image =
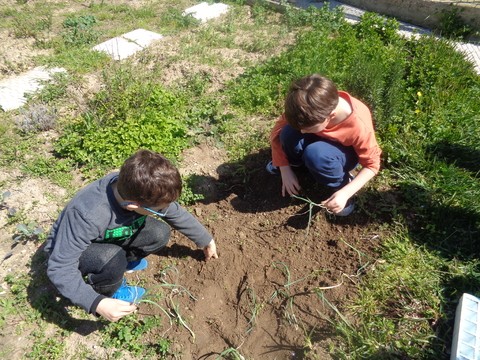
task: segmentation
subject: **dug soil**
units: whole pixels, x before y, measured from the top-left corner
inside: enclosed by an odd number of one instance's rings
[[[202,175],[198,185],[210,190],[208,198],[191,207],[193,212],[212,234],[218,245],[219,258],[204,263],[202,251],[192,247],[192,243],[181,234],[175,233],[169,246],[159,253],[148,257],[151,265],[145,272],[148,287],[164,282],[180,284],[195,297],[195,301],[184,292],[178,297],[180,313],[195,337],[182,325],[166,326],[160,330],[162,335],[175,341],[183,359],[214,359],[225,349],[234,348],[247,359],[272,359],[313,358],[314,353],[321,359],[329,359],[326,340],[332,337],[332,328],[326,318],[337,319],[329,303],[335,307],[356,295],[355,285],[362,268],[373,258],[380,239],[376,224],[367,220],[364,213],[356,213],[344,218],[336,217],[317,207],[312,208],[312,220],[309,228],[309,207],[304,201],[281,196],[281,179],[267,174],[264,167],[269,158],[269,150],[250,155],[241,176],[229,175],[237,165],[220,163],[219,150],[204,145],[190,150],[185,155],[184,167],[195,164]],[[300,171],[298,175],[304,188],[301,194],[316,202],[326,198],[327,191],[318,187],[308,173]],[[144,315],[157,314],[162,315],[160,310],[147,306],[140,306],[139,313]],[[128,277],[133,283],[138,278],[136,272]],[[165,270],[167,266],[175,266],[179,275],[173,270]]]

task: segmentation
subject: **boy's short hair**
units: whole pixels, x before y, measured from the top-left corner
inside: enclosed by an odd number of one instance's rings
[[[117,189],[121,197],[125,200],[130,200],[138,202],[140,206],[151,207],[157,206],[161,204],[170,203],[176,201],[180,196],[182,188],[182,180],[177,168],[166,158],[162,155],[156,152],[142,149],[136,152],[125,161],[122,166],[118,178]]]
[[[310,127],[323,122],[327,119],[333,110],[337,107],[339,100],[339,95],[336,85],[329,79],[319,74],[312,74],[301,78],[292,84],[286,97],[285,106],[285,117],[288,124],[294,129],[299,130]]]

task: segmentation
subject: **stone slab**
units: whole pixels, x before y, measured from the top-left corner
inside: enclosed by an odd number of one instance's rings
[[[123,35],[121,36],[124,38],[128,40],[130,40],[141,46],[145,48],[145,47],[149,46],[152,41],[161,39],[163,36],[160,34],[142,29],[137,29]]]
[[[121,60],[126,58],[132,55],[138,51],[143,50],[143,47],[137,44],[122,37],[115,37],[100,44],[93,47],[93,50],[104,52],[111,56],[115,60]]]
[[[66,72],[66,70],[62,68],[57,68],[47,69],[43,67],[36,67],[34,69],[13,78],[4,80],[0,82],[0,106],[4,111],[8,111],[16,109],[22,106],[26,103],[25,93],[30,94],[41,89],[45,85],[39,84],[43,80],[49,80],[55,72]]]
[[[221,3],[215,3],[210,5],[205,2],[196,5],[192,7],[185,10],[184,13],[187,14],[191,14],[195,18],[202,21],[203,24],[208,20],[219,16],[227,12],[228,12],[229,6],[225,4]]]
[[[157,33],[141,29],[137,29],[135,30],[117,37],[113,38],[93,47],[92,50],[102,51],[108,54],[115,60],[122,60],[147,47],[152,41],[163,38],[163,36]]]

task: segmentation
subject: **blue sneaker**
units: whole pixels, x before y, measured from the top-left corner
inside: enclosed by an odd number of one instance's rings
[[[138,300],[144,295],[146,291],[145,289],[141,287],[131,286],[126,285],[126,279],[123,279],[122,284],[118,290],[113,294],[111,298],[116,299],[122,300],[130,303],[134,303]]]
[[[148,261],[145,259],[141,259],[141,260],[130,262],[127,263],[127,267],[126,268],[127,273],[130,273],[134,271],[137,271],[146,269],[148,266]]]
[[[347,216],[351,214],[355,208],[355,195],[348,199],[348,200],[343,210],[342,210],[338,213],[337,213],[333,215],[340,216]],[[349,173],[349,184],[355,177],[351,174]]]
[[[266,170],[268,174],[273,175],[280,175],[280,169],[277,167],[273,166],[273,162],[271,160],[266,166]]]
[[[351,214],[355,208],[355,196],[352,196],[347,202],[344,208],[338,213],[337,213],[333,215],[340,216],[347,216]]]

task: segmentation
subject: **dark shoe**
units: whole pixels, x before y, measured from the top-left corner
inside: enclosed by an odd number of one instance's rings
[[[148,266],[148,262],[146,259],[142,259],[137,261],[132,262],[128,262],[127,265],[126,271],[129,273],[134,272],[132,271],[137,271],[146,269]]]
[[[145,293],[146,291],[145,289],[141,287],[131,286],[126,285],[126,279],[123,279],[122,285],[120,287],[112,296],[111,298],[125,301],[129,303],[134,303],[140,299]]]
[[[266,171],[271,175],[280,175],[280,172],[279,167],[277,167],[273,166],[273,162],[271,160],[266,166]]]

